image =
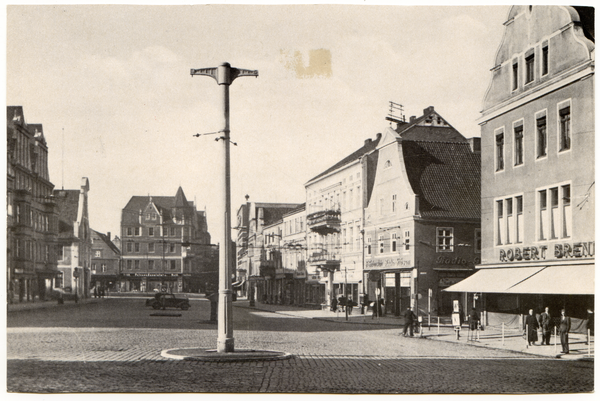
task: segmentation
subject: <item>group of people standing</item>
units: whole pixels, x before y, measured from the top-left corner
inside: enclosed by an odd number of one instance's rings
[[[330,311],[337,312],[340,308],[342,312],[347,311],[351,316],[353,307],[358,305],[353,300],[351,296],[346,297],[342,295],[338,297],[340,298],[332,297],[331,302],[331,306]]]
[[[550,340],[552,329],[554,326],[548,307],[546,307],[543,313],[535,315],[533,309],[530,309],[528,314],[525,319],[525,328],[528,344],[530,346],[538,341],[538,329],[541,328],[542,338],[540,345],[550,345]],[[571,328],[571,318],[567,316],[565,309],[561,309],[561,314],[560,321],[556,324],[560,337],[562,349],[561,353],[569,354],[568,334]]]

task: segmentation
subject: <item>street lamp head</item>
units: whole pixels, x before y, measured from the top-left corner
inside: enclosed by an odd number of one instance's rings
[[[231,66],[230,63],[226,62],[223,62],[219,65],[222,66],[229,67]]]

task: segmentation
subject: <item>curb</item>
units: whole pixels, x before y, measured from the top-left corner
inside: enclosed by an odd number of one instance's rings
[[[180,349],[169,349],[161,351],[161,356],[165,358],[188,361],[219,362],[240,362],[263,361],[271,361],[289,359],[294,355],[285,352],[277,351],[241,349],[226,353],[218,353],[216,349],[194,348],[182,348]]]

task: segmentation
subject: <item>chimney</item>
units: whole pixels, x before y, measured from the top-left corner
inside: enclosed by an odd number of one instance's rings
[[[366,146],[370,144],[371,142],[372,144],[372,139],[370,138],[366,139],[364,142],[364,146]]]
[[[474,153],[481,153],[481,138],[479,137],[471,137],[473,138],[468,138],[468,141],[471,148],[471,151]]]
[[[382,135],[381,133],[377,133],[376,135],[376,139],[377,141],[381,139]]]
[[[107,236],[109,241],[111,241],[111,232],[107,232]]]
[[[409,121],[410,123],[414,123],[415,119],[416,121],[416,116],[411,116]]]
[[[423,110],[423,115],[427,115],[434,111],[434,107],[432,106],[431,106],[427,107],[427,108]]]

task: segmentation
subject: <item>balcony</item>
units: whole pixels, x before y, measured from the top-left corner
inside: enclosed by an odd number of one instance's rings
[[[339,269],[341,260],[341,256],[339,252],[335,252],[324,249],[320,249],[318,250],[314,250],[309,253],[308,265],[309,264],[313,266],[318,266],[320,269],[329,271],[330,270],[334,271]]]
[[[325,235],[340,232],[341,217],[341,213],[339,209],[330,209],[328,210],[323,210],[311,213],[307,217],[307,225],[310,230],[317,233],[321,235]]]

